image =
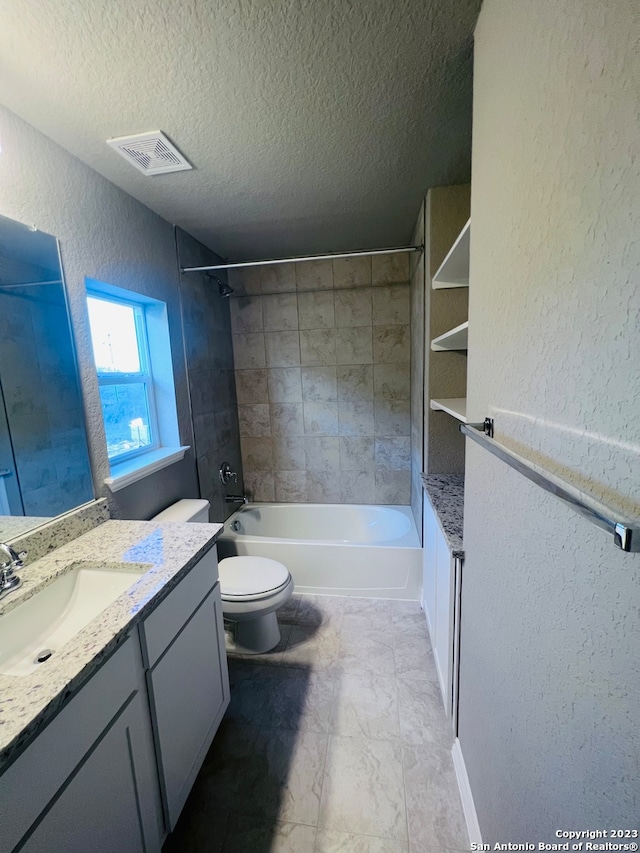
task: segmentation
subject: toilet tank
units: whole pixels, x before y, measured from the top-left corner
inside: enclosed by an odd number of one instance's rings
[[[183,499],[173,504],[151,519],[152,521],[169,522],[196,522],[205,523],[209,522],[209,511],[210,505],[209,501],[200,499]]]

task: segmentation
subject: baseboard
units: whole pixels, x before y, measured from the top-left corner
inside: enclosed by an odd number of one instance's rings
[[[459,790],[461,798],[463,810],[469,838],[471,844],[482,844],[482,840],[478,821],[462,751],[460,741],[456,737],[452,749],[452,757]]]

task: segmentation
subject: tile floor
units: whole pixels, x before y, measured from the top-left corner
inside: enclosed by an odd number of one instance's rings
[[[164,853],[455,853],[469,848],[450,752],[452,733],[443,711],[424,615],[416,603],[316,596],[295,596],[278,614],[283,639],[274,652],[258,657],[229,656],[231,704],[175,830],[164,847]]]

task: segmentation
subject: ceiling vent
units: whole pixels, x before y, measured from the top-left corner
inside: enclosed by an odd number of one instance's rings
[[[191,165],[181,153],[167,138],[161,131],[154,131],[129,136],[108,139],[107,143],[129,162],[145,175],[152,175],[193,169]]]

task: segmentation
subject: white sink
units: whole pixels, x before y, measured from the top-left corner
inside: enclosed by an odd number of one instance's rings
[[[139,579],[152,565],[141,563],[105,563],[86,561],[72,563],[70,569],[24,602],[0,617],[0,675],[26,676],[45,665],[48,658],[54,658],[58,650]],[[28,566],[23,571],[28,572]]]

